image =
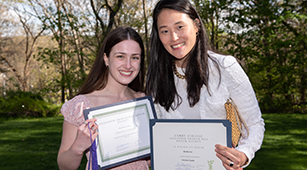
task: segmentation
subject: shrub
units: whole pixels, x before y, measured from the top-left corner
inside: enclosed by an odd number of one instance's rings
[[[8,91],[6,96],[0,98],[0,115],[6,117],[46,117],[53,116],[58,113],[59,113],[60,106],[57,106],[47,103],[39,93],[35,93],[19,91]]]

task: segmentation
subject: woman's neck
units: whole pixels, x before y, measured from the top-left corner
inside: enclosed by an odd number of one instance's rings
[[[107,84],[107,86],[105,88],[106,92],[114,96],[115,97],[116,97],[121,101],[127,96],[127,92],[129,89],[129,87],[127,86],[120,86],[120,87]]]
[[[177,67],[182,68],[186,68],[186,64],[185,59],[183,59],[179,60],[175,59],[175,63]]]

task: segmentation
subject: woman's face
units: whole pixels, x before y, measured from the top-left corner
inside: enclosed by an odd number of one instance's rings
[[[141,57],[141,49],[139,45],[136,41],[130,40],[125,40],[121,42],[112,47],[108,58],[105,53],[104,55],[104,59],[106,64],[109,68],[109,72],[108,83],[112,83],[116,82],[123,85],[127,85],[131,83],[138,74],[140,69]]]
[[[168,9],[164,9],[159,15],[157,19],[158,33],[159,31],[159,37],[166,50],[177,59],[176,63],[180,66],[184,60],[186,56],[191,50],[194,46],[196,42],[196,33],[198,32],[198,28],[197,24],[199,23],[199,19],[192,20],[187,14],[174,10]]]

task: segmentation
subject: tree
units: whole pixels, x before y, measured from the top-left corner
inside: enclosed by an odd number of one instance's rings
[[[304,81],[306,73],[306,31],[301,28],[301,25],[304,25],[306,16],[293,8],[293,2],[289,1],[267,1],[255,0],[253,1],[238,1],[236,8],[230,9],[230,15],[226,17],[228,23],[232,23],[241,28],[241,32],[235,33],[231,31],[234,27],[228,26],[229,37],[227,41],[226,45],[231,45],[229,52],[245,62],[247,71],[257,93],[260,103],[262,109],[268,112],[292,111],[296,107],[297,103],[304,103],[304,96],[306,89],[306,81]],[[301,2],[296,4],[300,6]],[[299,91],[298,87],[302,88]]]
[[[219,50],[220,49],[224,50],[222,46],[222,40],[226,31],[222,29],[226,26],[224,20],[226,14],[225,14],[229,9],[227,8],[232,5],[233,1],[231,0],[201,0],[193,0],[193,1],[200,16],[203,20],[204,25],[207,30],[208,36],[210,41],[209,44],[211,45],[211,49],[215,50]]]
[[[19,82],[22,91],[28,91],[28,82],[27,84],[28,77],[32,69],[30,68],[34,65],[31,64],[31,60],[33,56],[34,51],[36,48],[36,42],[39,37],[40,37],[44,30],[44,29],[37,31],[35,27],[35,24],[31,22],[32,19],[30,15],[21,14],[21,11],[15,7],[13,9],[15,13],[18,17],[24,33],[25,34],[25,38],[20,41],[20,45],[24,48],[23,51],[23,56],[20,58],[24,59],[23,64],[24,64],[23,68],[18,67],[18,64],[12,60],[13,53],[10,54],[12,55],[2,55],[0,56],[2,60],[6,63],[7,67],[11,70]],[[9,3],[9,5],[15,5],[10,3]]]
[[[60,80],[57,80],[61,87],[61,101],[65,102],[66,89],[69,89],[68,98],[72,98],[73,94],[85,79],[86,74],[85,59],[91,60],[85,56],[85,51],[96,53],[103,37],[112,29],[114,22],[114,18],[121,6],[123,0],[119,0],[110,4],[107,0],[103,2],[90,0],[90,4],[84,3],[91,7],[92,11],[86,11],[79,2],[60,0],[55,0],[49,4],[46,2],[38,0],[29,0],[36,17],[41,21],[44,27],[48,28],[52,34],[53,38],[57,41],[58,47],[54,49],[44,49],[40,56],[40,59],[55,65],[59,64],[61,66],[60,71],[61,75]],[[103,16],[109,16],[107,20],[104,20]],[[71,82],[76,82],[74,87]],[[95,18],[94,22],[92,21],[91,17]],[[77,62],[74,61],[77,57]]]
[[[149,22],[151,15],[151,9],[153,9],[153,1],[151,0],[126,0],[123,4],[123,6],[119,12],[119,15],[114,19],[116,20],[115,25],[118,26],[129,26],[135,29],[142,37],[144,43],[146,56],[150,55],[149,54],[149,37],[150,31],[148,27],[149,26],[150,27],[151,26]]]

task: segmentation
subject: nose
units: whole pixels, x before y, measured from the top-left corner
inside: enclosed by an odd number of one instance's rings
[[[172,37],[172,41],[175,41],[179,39],[178,35],[174,30],[171,35]]]
[[[130,58],[126,58],[124,65],[124,66],[126,69],[130,69],[132,67],[131,64]]]

